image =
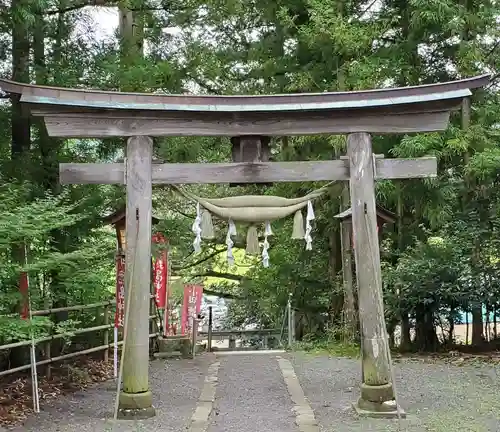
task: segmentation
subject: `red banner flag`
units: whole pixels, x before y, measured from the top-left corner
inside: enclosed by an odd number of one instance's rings
[[[192,318],[199,314],[201,310],[201,306],[203,291],[203,287],[200,285],[185,285],[184,290],[184,295],[182,312],[181,323],[181,334],[184,335],[189,334],[192,330]]]
[[[29,295],[28,291],[29,289],[28,279],[28,275],[25,271],[20,274],[19,286],[19,290],[22,297],[21,302],[21,308],[20,315],[21,319],[28,319],[29,315],[28,297]]]
[[[163,249],[155,259],[154,266],[153,278],[155,298],[155,304],[158,309],[167,309],[167,296],[168,260],[167,250]],[[167,241],[160,232],[153,236],[152,241],[157,244],[166,245]]]
[[[115,324],[116,328],[124,326],[125,297],[125,257],[122,255],[117,255],[116,262],[116,301]]]

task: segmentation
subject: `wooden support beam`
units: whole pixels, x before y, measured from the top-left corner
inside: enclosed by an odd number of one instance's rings
[[[261,136],[237,136],[231,138],[232,150],[232,161],[237,163],[252,162],[268,162],[270,154],[269,146],[270,138]]]
[[[166,112],[155,114],[137,112],[133,114],[107,112],[74,114],[68,113],[62,115],[33,110],[36,115],[43,115],[48,132],[51,137],[100,138],[121,136],[128,137],[137,135],[160,136],[254,136],[258,135],[271,136],[311,135],[324,134],[341,134],[359,132],[367,132],[379,134],[395,134],[442,131],[448,127],[449,109],[433,112],[387,113],[363,110],[352,113],[326,111],[316,112],[285,112],[269,113],[251,112],[244,115],[237,113],[189,113],[189,117],[183,112]],[[459,100],[454,104],[459,106]]]
[[[349,179],[349,160],[333,160],[331,161],[320,161],[249,163],[215,163],[153,164],[152,169],[152,183],[157,184],[191,184],[204,183],[208,184],[227,183],[260,183],[283,182],[324,181],[345,181]],[[92,164],[64,163],[60,166],[60,183],[65,184],[124,184],[124,165],[119,163],[107,164]],[[397,179],[435,177],[437,172],[437,163],[435,158],[431,157],[410,159],[376,159],[376,179]]]
[[[366,133],[357,133],[348,135],[347,144],[347,149],[350,165],[350,193],[352,212],[353,233],[355,241],[354,253],[355,257],[360,321],[361,327],[363,380],[359,408],[368,411],[382,411],[383,403],[394,400],[394,393],[390,365],[390,355],[388,351],[387,334],[385,325],[382,286],[375,198],[375,176],[370,135]]]
[[[254,163],[269,162],[270,152],[269,143],[271,138],[262,136],[237,136],[231,138],[232,148],[232,162],[241,163]],[[239,183],[230,183],[230,187],[243,186]],[[267,182],[266,186],[270,186],[272,184]]]
[[[59,163],[59,175],[61,184],[125,184],[125,165],[121,163]]]

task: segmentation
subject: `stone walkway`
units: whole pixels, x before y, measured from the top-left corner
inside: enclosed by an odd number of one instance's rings
[[[151,382],[158,416],[152,419],[138,422],[120,422],[115,425],[109,420],[114,404],[115,383],[111,382],[61,400],[55,405],[42,407],[43,412],[30,418],[26,424],[14,431],[60,432],[149,431],[183,432],[380,432],[397,431],[420,432],[500,432],[500,395],[497,390],[500,384],[499,368],[489,365],[455,365],[436,363],[406,361],[396,365],[397,389],[401,404],[409,416],[399,424],[397,420],[357,419],[350,405],[358,396],[360,369],[359,362],[355,360],[312,356],[300,354],[271,353],[259,354],[233,354],[203,355],[194,360],[153,361],[151,365]]]
[[[112,381],[62,399],[48,407],[41,404],[42,413],[34,415],[21,427],[15,429],[16,432],[131,432],[147,431],[176,432],[186,431],[200,394],[209,365],[216,359],[213,355],[199,356],[196,360],[171,360],[167,362],[159,360],[151,361],[150,378],[157,415],[153,419],[139,422],[119,422],[113,430],[112,416],[116,391],[116,383]]]

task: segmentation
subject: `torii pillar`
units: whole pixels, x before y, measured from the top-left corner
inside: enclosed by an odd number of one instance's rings
[[[125,344],[125,350],[122,355],[123,367],[123,386],[119,396],[119,415],[123,418],[130,416],[134,418],[148,418],[155,415],[155,410],[152,403],[152,394],[149,388],[149,324],[150,300],[151,258],[152,202],[152,168],[153,142],[151,138],[146,136],[136,136],[128,139],[127,143],[125,175],[126,191],[126,233],[125,316],[125,326],[124,330]]]
[[[366,133],[354,133],[347,136],[347,153],[349,161],[353,236],[356,243],[354,250],[358,296],[362,354],[362,374],[361,395],[358,402],[354,406],[359,415],[374,417],[405,416],[404,412],[396,404],[393,379],[392,378],[389,346],[384,314],[383,296],[375,197],[375,158],[372,152],[371,135]]]

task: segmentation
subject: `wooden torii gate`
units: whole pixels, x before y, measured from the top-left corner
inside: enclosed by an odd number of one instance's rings
[[[301,182],[306,181],[350,181],[353,233],[356,239],[355,260],[359,293],[359,308],[362,336],[362,357],[363,377],[358,408],[374,415],[395,413],[394,394],[384,317],[374,186],[375,180],[431,177],[436,175],[436,160],[432,158],[402,159],[377,159],[372,155],[371,134],[395,134],[442,131],[447,128],[451,111],[460,107],[461,103],[471,95],[471,89],[483,87],[490,79],[485,75],[462,80],[438,84],[401,88],[351,92],[262,96],[201,96],[142,94],[81,90],[38,86],[0,80],[0,89],[18,97],[34,116],[43,117],[50,137],[83,138],[128,137],[125,163],[97,164],[60,164],[60,181],[64,184],[125,184],[127,196],[126,227],[127,243],[126,260],[127,282],[133,266],[133,277],[126,289],[126,296],[130,296],[130,312],[127,330],[128,347],[124,356],[123,385],[119,404],[121,412],[141,416],[155,415],[148,380],[148,334],[151,216],[152,184]],[[254,155],[250,162],[189,164],[152,164],[153,150],[152,136],[228,136],[238,143],[241,157],[245,153]],[[267,162],[262,157],[267,140],[274,135],[347,134],[347,159],[307,162]]]

